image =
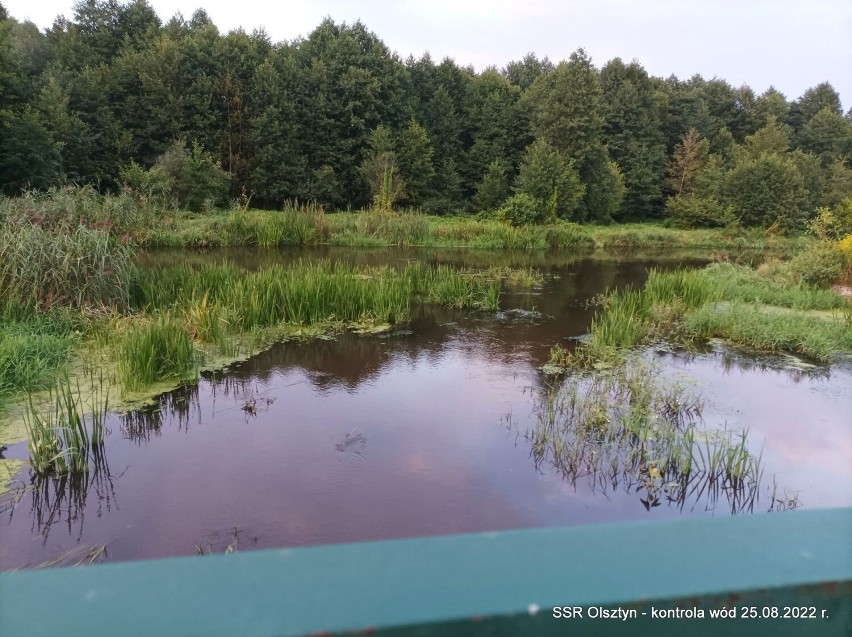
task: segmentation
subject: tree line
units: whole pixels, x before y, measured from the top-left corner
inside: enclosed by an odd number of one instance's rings
[[[438,62],[428,54],[403,60],[361,23],[345,24],[326,19],[306,37],[275,44],[263,30],[220,32],[203,10],[163,22],[145,0],[82,0],[74,6],[72,19],[59,18],[43,32],[30,22],[18,22],[0,7],[0,189],[8,195],[72,183],[89,183],[106,192],[129,188],[168,192],[187,208],[200,209],[238,198],[255,206],[277,208],[287,199],[311,200],[337,210],[372,205],[413,207],[439,215],[500,210],[511,222],[522,223],[561,219],[600,223],[670,218],[683,225],[714,226],[736,221],[745,225],[799,227],[821,207],[837,205],[852,193],[852,109],[844,115],[839,95],[829,83],[818,84],[793,101],[772,87],[759,95],[748,86],[734,87],[722,79],[653,77],[636,61],[611,60],[598,69],[581,48],[559,63],[530,54],[503,67],[476,72],[449,59]]]

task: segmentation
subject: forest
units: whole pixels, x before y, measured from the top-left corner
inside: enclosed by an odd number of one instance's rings
[[[70,20],[60,17],[43,33],[33,23],[16,21],[0,4],[0,189],[7,196],[89,183],[101,193],[138,192],[166,198],[182,208],[198,211],[238,204],[276,210],[290,200],[313,202],[331,210],[378,208],[417,209],[435,215],[494,214],[516,225],[563,220],[601,224],[666,219],[679,227],[753,226],[787,231],[800,229],[823,208],[844,211],[852,189],[852,108],[844,114],[838,91],[824,81],[793,100],[771,87],[759,95],[747,85],[734,87],[723,79],[653,77],[636,61],[610,60],[598,66],[581,47],[558,64],[535,54],[478,72],[451,59],[436,61],[429,54],[403,59],[362,23],[346,24],[327,18],[305,37],[277,44],[262,30],[221,32],[200,8],[188,20],[178,15],[164,22],[145,0],[80,0]]]

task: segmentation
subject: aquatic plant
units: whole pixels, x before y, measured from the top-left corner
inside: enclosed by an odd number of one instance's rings
[[[682,507],[687,501],[696,502],[706,495],[712,503],[724,496],[733,511],[750,510],[755,502],[762,477],[760,456],[753,456],[748,449],[747,432],[734,433],[725,429],[713,430],[702,427],[702,403],[699,396],[679,384],[663,380],[658,366],[639,355],[620,356],[597,369],[573,372],[563,382],[543,390],[536,408],[536,424],[526,433],[537,465],[546,462],[554,466],[572,485],[583,478],[595,489],[608,490],[623,485],[628,492],[641,491],[643,505],[650,508],[665,500]]]
[[[703,269],[663,272],[653,270],[641,291],[630,288],[609,294],[592,322],[587,350],[600,356],[607,348],[628,349],[654,338],[673,337],[688,341],[719,337],[764,350],[800,353],[824,361],[834,351],[852,351],[852,339],[841,318],[828,314],[813,313],[848,308],[849,302],[835,292],[800,284],[790,285],[768,279],[750,268],[728,264],[714,264]]]
[[[93,377],[88,400],[84,401],[79,383],[74,387],[67,375],[50,391],[48,411],[44,413],[37,408],[31,395],[24,415],[30,461],[35,473],[40,476],[88,473],[91,460],[97,465],[103,456],[103,444],[105,436],[105,417],[108,410],[108,392],[102,391],[103,377],[96,381]],[[87,405],[90,412],[89,423],[86,422]]]
[[[124,337],[119,349],[119,361],[118,370],[125,389],[135,390],[155,382],[171,378],[181,378],[189,375],[194,371],[197,362],[195,348],[189,335],[182,323],[176,319],[167,315],[159,315],[152,321],[133,326]]]
[[[45,315],[22,322],[13,322],[0,324],[0,397],[27,391],[46,389],[52,385],[56,376],[64,367],[71,349],[77,339],[72,330],[72,325],[62,317],[52,314]]]
[[[35,225],[21,224],[0,227],[0,313],[21,316],[56,307],[126,306],[130,281],[134,272],[131,248],[118,242],[103,231],[81,227],[61,233],[51,232]]]

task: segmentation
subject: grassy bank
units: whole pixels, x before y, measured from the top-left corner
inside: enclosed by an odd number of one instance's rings
[[[792,250],[801,245],[805,239],[770,236],[765,231],[681,230],[654,224],[623,224],[608,226],[586,226],[565,222],[547,225],[512,226],[498,220],[457,217],[439,217],[410,212],[392,213],[373,211],[326,213],[318,209],[304,206],[277,211],[223,211],[206,215],[183,213],[169,217],[155,227],[140,233],[140,242],[150,247],[219,247],[249,245],[265,247],[290,245],[387,246],[413,246],[439,248],[456,247],[514,250],[570,250],[582,252],[596,249],[619,250],[699,249],[704,250]]]
[[[196,376],[201,368],[215,368],[246,357],[276,341],[320,336],[350,328],[378,331],[408,322],[414,304],[432,304],[465,309],[497,309],[503,280],[517,286],[539,282],[535,270],[494,269],[473,271],[411,263],[398,268],[357,266],[327,261],[274,265],[248,271],[228,263],[154,269],[136,267],[132,262],[132,250],[103,231],[84,228],[59,230],[21,224],[0,230],[0,250],[5,258],[0,275],[0,408],[6,405],[6,428],[0,432],[0,443],[24,437],[20,422],[10,429],[9,419],[21,420],[30,395],[39,413],[57,411],[55,396],[64,395],[57,384],[67,375],[72,383],[101,374],[115,403],[134,401]],[[52,449],[56,441],[44,439],[43,449]],[[25,249],[19,242],[23,236],[29,241]],[[47,422],[31,417],[32,423]]]
[[[759,350],[799,354],[825,362],[835,353],[852,353],[852,304],[834,291],[806,285],[774,280],[748,267],[726,264],[714,264],[701,270],[653,271],[641,290],[630,289],[610,294],[592,322],[589,341],[581,348],[581,355],[594,359],[605,356],[608,350],[625,350],[659,339],[673,339],[681,342],[692,343],[718,337]],[[562,350],[555,350],[551,363],[558,365],[577,360],[574,355],[568,355]]]

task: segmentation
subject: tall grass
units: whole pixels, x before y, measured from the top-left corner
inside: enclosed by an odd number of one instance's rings
[[[841,310],[850,306],[849,302],[835,292],[801,284],[787,285],[766,278],[750,268],[728,264],[715,264],[699,270],[652,271],[642,290],[628,289],[610,294],[592,322],[587,350],[598,357],[608,348],[628,349],[655,337],[680,337],[689,340],[720,337],[763,350],[799,353],[825,361],[833,351],[852,351],[852,336],[842,320],[813,313],[817,311]]]
[[[55,307],[79,307],[103,305],[125,306],[128,298],[128,288],[134,269],[131,261],[133,249],[119,243],[104,232],[83,227],[67,232],[52,232],[37,226],[23,224],[3,227],[0,231],[0,313],[23,315],[36,309],[43,310]]]
[[[173,318],[161,315],[151,322],[133,327],[125,337],[120,347],[119,372],[125,388],[135,390],[164,379],[186,377],[195,370],[196,362],[195,348],[189,335],[181,322]]]
[[[226,220],[217,228],[222,243],[226,245],[254,245],[265,247],[306,245],[319,243],[326,239],[329,232],[323,209],[315,204],[300,204],[296,202],[289,202],[279,211],[272,212],[252,211],[236,211],[227,216]]]
[[[358,321],[369,318],[391,323],[405,321],[409,316],[411,304],[419,300],[457,307],[495,309],[499,298],[499,278],[462,273],[448,266],[429,267],[421,264],[410,264],[401,269],[387,268],[362,269],[339,262],[323,261],[312,262],[300,261],[288,267],[276,265],[253,272],[244,271],[232,265],[205,265],[200,268],[181,266],[159,270],[140,271],[133,295],[135,306],[148,311],[167,308],[181,308],[190,313],[209,315],[213,306],[222,307],[215,320],[229,322],[237,329],[245,330],[279,323],[308,324],[329,320]]]
[[[91,413],[88,424],[85,417],[87,409],[78,383],[74,388],[67,375],[50,392],[51,407],[46,415],[36,408],[31,396],[25,416],[25,425],[28,435],[28,448],[33,469],[39,476],[52,475],[79,474],[88,472],[90,459],[97,463],[103,456],[102,449],[105,436],[105,416],[108,410],[108,393],[101,393],[103,378],[98,383],[93,377],[89,403]]]
[[[724,338],[755,349],[769,351],[782,351],[800,354],[819,361],[828,361],[833,353],[839,351],[852,352],[852,331],[848,321],[782,312],[741,303],[731,303],[715,306],[704,306],[684,318],[679,330],[682,337],[695,339]]]
[[[25,322],[14,322],[0,325],[0,397],[13,395],[22,392],[43,390],[49,388],[53,383],[57,374],[64,369],[70,350],[77,339],[71,330],[71,324],[59,318],[47,316]]]
[[[29,191],[18,197],[0,197],[0,224],[30,224],[46,230],[68,232],[81,227],[99,230],[112,235],[132,235],[153,227],[166,210],[159,200],[144,196],[140,193],[123,192],[115,195],[101,195],[92,186],[55,188],[45,192]]]

